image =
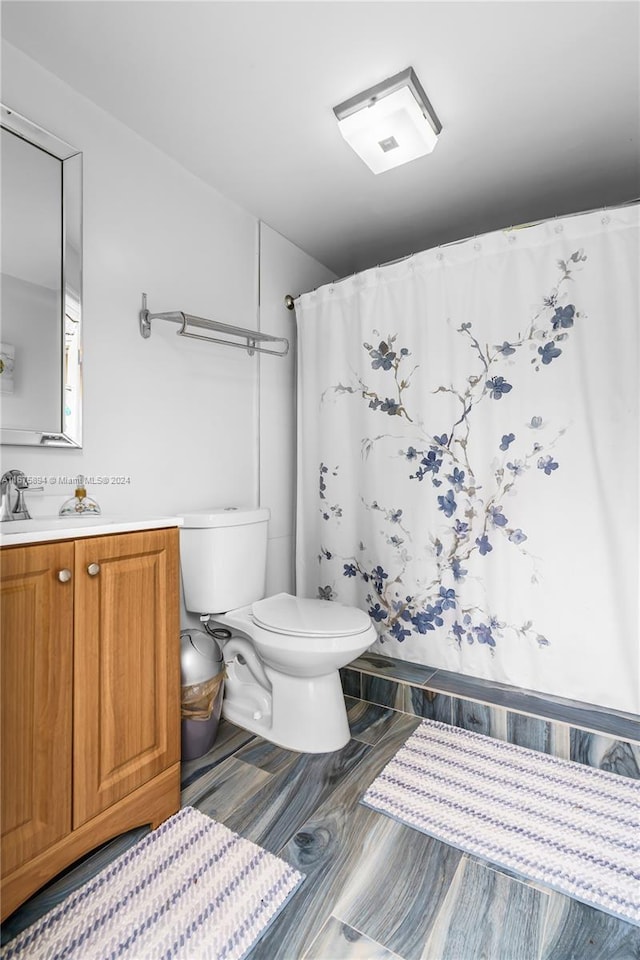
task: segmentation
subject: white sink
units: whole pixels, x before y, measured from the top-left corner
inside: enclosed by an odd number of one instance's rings
[[[49,541],[106,535],[169,527],[180,527],[183,519],[175,517],[152,517],[148,518],[116,517],[71,515],[67,516],[46,517],[0,522],[0,543],[8,546]]]
[[[7,521],[2,522],[0,530],[2,536],[43,531],[53,531],[65,528],[83,528],[87,526],[108,524],[113,521],[101,516],[93,515],[89,516],[66,516],[50,518],[37,518]]]

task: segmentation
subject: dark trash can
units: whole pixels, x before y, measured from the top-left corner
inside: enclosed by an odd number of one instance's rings
[[[224,665],[221,647],[214,637],[198,629],[181,631],[181,675],[182,679],[181,698],[181,726],[182,760],[195,759],[207,753],[215,742],[221,713],[224,687]]]

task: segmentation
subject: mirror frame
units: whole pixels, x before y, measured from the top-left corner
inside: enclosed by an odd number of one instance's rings
[[[62,171],[61,211],[62,217],[62,240],[60,330],[61,395],[59,399],[59,432],[19,429],[8,427],[0,428],[0,444],[80,448],[82,444],[82,205],[82,152],[78,150],[4,105],[0,103],[0,126],[61,161]],[[69,315],[76,324],[77,346],[66,358],[66,319]],[[76,414],[67,414],[66,393],[73,390],[77,396]]]

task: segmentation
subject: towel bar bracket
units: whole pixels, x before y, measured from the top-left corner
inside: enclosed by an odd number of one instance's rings
[[[142,293],[142,308],[139,315],[140,332],[142,337],[147,340],[151,335],[151,322],[149,318],[149,311],[147,308],[147,297],[146,293]]]
[[[289,342],[287,338],[275,336],[195,316],[178,311],[159,313],[151,313],[147,306],[147,294],[142,293],[142,308],[139,315],[140,334],[145,340],[151,337],[151,320],[169,321],[180,325],[178,335],[193,339],[244,349],[251,356],[258,352],[283,357],[289,352]],[[225,338],[232,337],[239,338],[234,340],[197,333],[187,329],[189,326],[222,334]],[[271,349],[261,344],[266,343],[281,344],[280,349]]]

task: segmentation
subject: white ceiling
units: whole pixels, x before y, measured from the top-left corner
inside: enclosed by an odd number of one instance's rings
[[[267,2],[198,0],[3,0],[2,31],[4,38],[340,275],[432,246],[502,227],[634,199],[640,195],[639,148],[640,120],[640,5],[634,0],[619,2],[532,2],[528,0],[420,2]],[[412,65],[444,126],[435,153],[375,177],[339,136],[332,106]]]

